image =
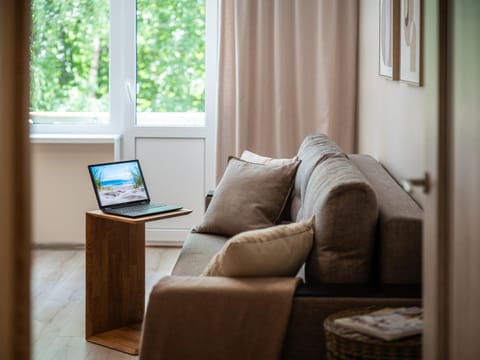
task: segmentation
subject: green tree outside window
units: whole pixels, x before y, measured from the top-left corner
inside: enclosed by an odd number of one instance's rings
[[[45,112],[109,112],[109,0],[32,0],[31,84],[31,110]],[[205,46],[205,0],[137,0],[137,112],[204,112]]]
[[[137,107],[137,112],[204,112],[205,80],[205,0],[166,0],[159,1],[137,0]]]

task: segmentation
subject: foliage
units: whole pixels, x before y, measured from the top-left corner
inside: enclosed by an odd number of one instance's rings
[[[103,189],[102,182],[103,175],[103,171],[101,168],[97,167],[92,167],[91,169],[94,181],[94,183],[97,189],[101,190]]]
[[[109,15],[108,0],[95,1],[83,0],[32,0],[31,80],[31,109],[37,111],[108,111],[108,43]]]
[[[108,79],[109,73],[109,0],[32,0],[31,89],[31,111],[85,112],[109,111]],[[204,111],[204,53],[205,15],[204,0],[137,0],[137,80],[138,86],[137,105],[138,111],[171,112]]]
[[[137,0],[137,80],[138,86],[137,105],[138,111],[175,112],[204,112],[205,42],[205,11],[204,0]]]
[[[134,184],[134,188],[138,188],[144,185],[143,184],[143,183],[141,175],[137,172],[132,170],[130,171]]]

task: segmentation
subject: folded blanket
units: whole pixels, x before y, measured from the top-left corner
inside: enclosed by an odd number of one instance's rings
[[[226,359],[231,360],[258,359],[267,360],[280,358],[283,342],[289,319],[294,292],[301,279],[295,278],[245,278],[168,276],[160,280],[153,289],[151,293],[144,321],[140,356],[140,360],[167,359]]]

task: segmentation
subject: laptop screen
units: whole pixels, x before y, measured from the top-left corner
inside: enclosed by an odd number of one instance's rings
[[[138,160],[127,161],[93,165],[89,165],[89,171],[95,189],[98,202],[100,207],[114,206],[136,202],[149,200],[148,194]]]

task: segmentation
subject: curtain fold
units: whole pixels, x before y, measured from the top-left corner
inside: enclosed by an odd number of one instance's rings
[[[304,137],[312,133],[325,133],[340,145],[347,152],[353,151],[355,130],[357,48],[357,0],[220,0],[219,54],[217,112],[217,178],[221,178],[229,155],[238,155],[246,149],[271,157],[290,157],[294,155]]]

